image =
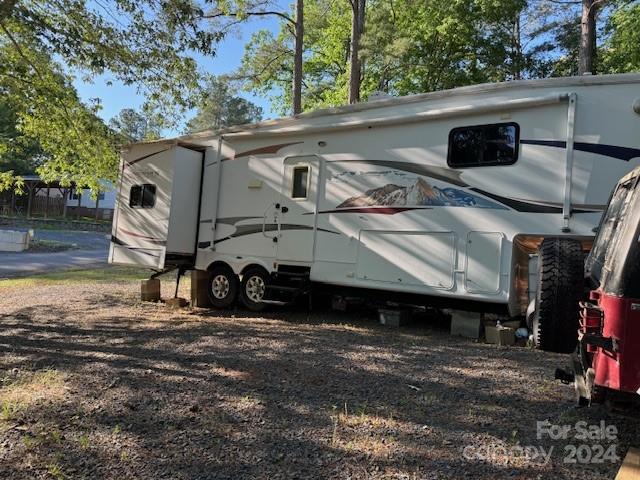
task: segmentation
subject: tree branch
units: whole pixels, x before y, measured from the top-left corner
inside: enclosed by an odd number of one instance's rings
[[[210,19],[224,17],[237,17],[245,15],[248,17],[253,16],[277,16],[281,18],[290,23],[295,25],[295,21],[289,16],[283,12],[273,11],[246,12],[240,13],[235,12],[229,13],[225,13],[220,11],[210,14],[203,15],[201,18],[206,19]]]

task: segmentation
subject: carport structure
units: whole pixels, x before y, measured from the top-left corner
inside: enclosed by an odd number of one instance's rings
[[[67,197],[69,193],[74,188],[74,184],[67,186],[61,185],[59,181],[55,181],[46,183],[37,175],[24,175],[23,177],[26,193],[26,212],[23,205],[19,205],[20,201],[20,197],[24,197],[25,195],[18,195],[13,189],[9,196],[4,198],[4,202],[0,198],[0,214],[9,216],[20,215],[25,215],[29,219],[36,212],[46,218],[50,215],[53,211],[64,218],[67,216]],[[52,191],[58,191],[62,195],[59,197],[51,197]],[[46,195],[38,197],[38,192],[46,192]]]

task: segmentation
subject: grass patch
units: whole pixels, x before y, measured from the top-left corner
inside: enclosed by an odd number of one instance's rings
[[[373,412],[366,404],[356,406],[349,409],[345,402],[344,410],[339,412],[335,405],[330,414],[333,424],[333,432],[330,442],[331,446],[349,452],[357,453],[380,459],[387,458],[398,446],[397,441],[394,434],[401,430],[401,425],[390,416],[383,416]]]
[[[64,480],[66,477],[63,472],[62,468],[59,464],[55,463],[50,463],[47,467],[47,471],[50,476],[57,480]]]
[[[81,449],[86,450],[91,446],[90,438],[88,434],[84,433],[79,437],[78,442],[81,448]]]
[[[56,370],[50,369],[46,369],[40,371],[24,374],[6,385],[0,391],[0,409],[2,421],[12,421],[18,414],[32,405],[44,400],[48,401],[53,400],[61,399],[66,392],[64,376]]]
[[[148,278],[152,272],[150,269],[145,269],[133,267],[113,266],[103,266],[105,267],[86,269],[71,269],[54,272],[40,273],[34,276],[10,278],[0,280],[0,289],[64,283],[70,284],[77,283],[96,282],[133,281]]]
[[[50,240],[30,240],[28,252],[50,252],[50,253],[69,250],[75,247],[73,244],[62,242]]]

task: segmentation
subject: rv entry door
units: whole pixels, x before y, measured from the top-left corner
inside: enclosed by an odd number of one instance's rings
[[[277,261],[286,261],[312,263],[315,237],[319,171],[320,167],[320,159],[315,156],[287,157],[283,163],[283,169],[279,220],[281,232],[277,245]]]

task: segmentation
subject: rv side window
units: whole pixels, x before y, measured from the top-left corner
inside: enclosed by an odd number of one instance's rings
[[[303,166],[301,167],[294,167],[293,171],[292,180],[292,198],[296,199],[296,198],[300,199],[307,198],[307,192],[309,172],[309,166]]]
[[[155,204],[156,190],[156,186],[152,184],[143,184],[142,204],[142,208],[153,208]]]
[[[152,184],[145,184],[141,185],[135,185],[131,187],[130,192],[129,206],[133,208],[152,208],[155,204],[156,186]]]
[[[511,165],[517,161],[519,144],[519,125],[515,123],[495,124],[454,128],[449,134],[448,157],[447,161],[449,166],[456,168],[505,165]]]
[[[130,190],[130,195],[129,206],[133,208],[137,207],[141,207],[142,201],[142,186],[138,185],[133,185]]]

